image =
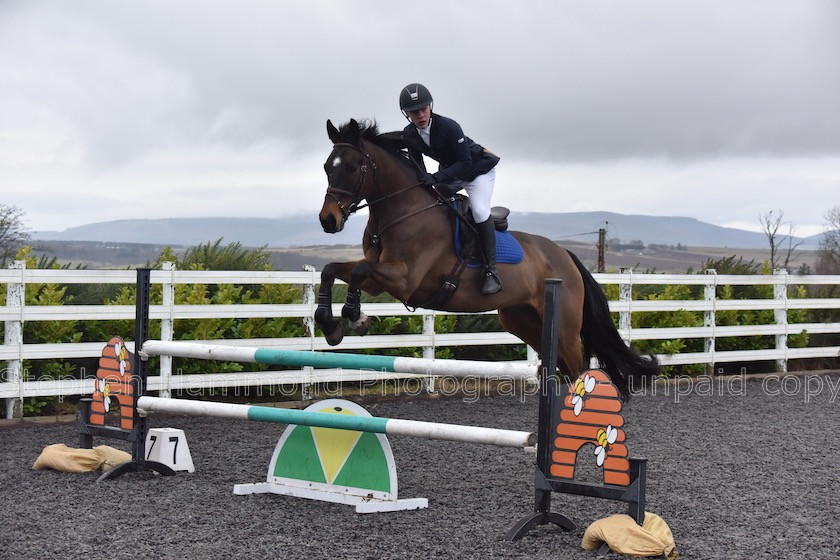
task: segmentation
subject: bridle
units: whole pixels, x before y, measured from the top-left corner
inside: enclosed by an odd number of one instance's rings
[[[360,169],[359,181],[354,190],[350,191],[329,185],[325,195],[333,199],[341,212],[344,220],[357,211],[365,207],[370,205],[370,202],[361,206],[357,204],[362,199],[361,192],[365,183],[368,170],[372,170],[374,181],[377,168],[370,155],[363,149],[363,143],[361,147],[350,143],[335,143],[333,148],[345,147],[353,149],[362,153],[364,159]],[[350,197],[353,201],[346,208],[336,194],[344,195]]]
[[[364,148],[363,140],[360,146],[349,143],[334,143],[334,148],[345,147],[359,151],[363,156],[364,160],[360,168],[359,182],[353,191],[342,189],[329,185],[327,189],[326,195],[334,200],[345,221],[353,214],[359,210],[376,204],[401,194],[409,190],[422,185],[422,181],[415,183],[396,191],[387,194],[379,198],[360,205],[359,202],[362,198],[361,193],[367,179],[367,172],[371,169],[374,182],[376,178],[377,166],[369,154]],[[381,228],[375,233],[371,232],[372,243],[378,243],[383,231],[406,219],[442,204],[445,199],[435,190],[437,200],[428,205],[398,217]],[[353,201],[346,208],[336,194],[350,197]]]

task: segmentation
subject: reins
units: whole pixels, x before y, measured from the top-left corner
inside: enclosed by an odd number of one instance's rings
[[[393,220],[380,228],[377,233],[371,233],[371,239],[373,243],[378,243],[381,236],[384,231],[398,223],[406,219],[431,209],[443,203],[443,199],[437,199],[435,202],[404,215]],[[398,192],[402,192],[408,189],[404,189]],[[377,202],[384,199],[380,199],[375,202]],[[367,205],[374,204],[372,202]]]

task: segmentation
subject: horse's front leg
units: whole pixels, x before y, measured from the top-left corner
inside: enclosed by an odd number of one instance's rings
[[[361,296],[362,286],[368,278],[371,270],[370,262],[362,260],[351,270],[346,301],[342,309],[342,316],[348,320],[349,326],[355,330],[358,335],[363,336],[369,332],[371,324],[370,318],[361,311]]]
[[[336,278],[349,279],[349,273],[358,262],[348,262],[344,263],[328,263],[322,271],[317,306],[314,317],[316,323],[321,329],[329,345],[336,345],[340,343],[344,335],[343,327],[340,321],[335,321],[332,311],[332,290]]]
[[[353,329],[360,335],[368,334],[370,327],[370,319],[361,310],[360,302],[362,289],[376,296],[384,290],[368,279],[371,269],[371,263],[364,260],[351,262],[327,264],[322,271],[317,307],[315,313],[315,322],[321,328],[328,344],[335,346],[343,340],[344,330],[342,323],[334,318],[332,311],[332,290],[336,278],[348,283],[348,293],[346,302],[342,310],[342,317],[346,318]]]

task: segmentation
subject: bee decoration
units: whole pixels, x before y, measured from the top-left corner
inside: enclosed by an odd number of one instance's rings
[[[586,395],[594,390],[597,381],[587,373],[585,376],[576,380],[573,389],[574,395],[572,399],[572,403],[574,407],[574,412],[575,416],[578,416],[583,408],[585,397]]]
[[[599,429],[597,435],[597,440],[598,444],[595,450],[596,462],[598,466],[602,466],[609,450],[610,446],[616,442],[618,431],[612,425],[608,425],[605,429]]]

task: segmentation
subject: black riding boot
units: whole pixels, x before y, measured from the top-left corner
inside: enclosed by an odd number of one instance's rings
[[[496,269],[496,246],[495,225],[491,217],[485,221],[477,224],[478,236],[485,262],[485,266],[482,277],[482,294],[487,295],[493,294],[502,290],[502,283]]]

